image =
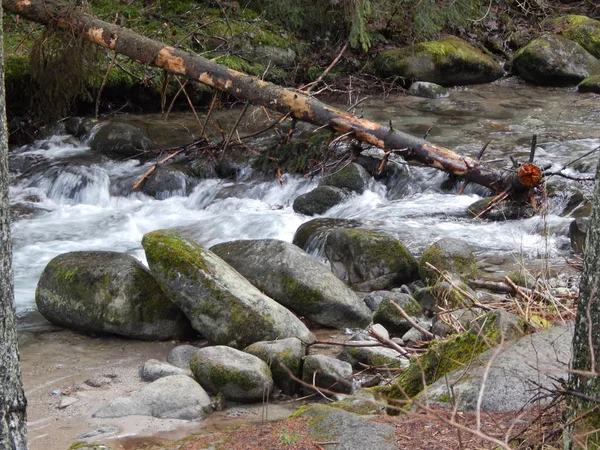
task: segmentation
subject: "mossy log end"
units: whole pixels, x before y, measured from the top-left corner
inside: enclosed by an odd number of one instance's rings
[[[199,82],[256,105],[261,105],[284,114],[289,114],[296,119],[320,126],[327,126],[338,133],[352,133],[359,140],[386,150],[392,150],[398,153],[410,164],[432,167],[499,192],[508,190],[512,192],[525,191],[532,187],[525,183],[521,183],[519,177],[507,172],[486,167],[474,159],[460,155],[450,150],[427,141],[356,116],[328,105],[300,91],[284,88],[228,68],[202,57],[145,37],[119,26],[103,21],[84,13],[81,8],[56,0],[2,0],[3,8],[26,19],[45,25],[64,29],[91,42],[129,57],[140,63],[154,66]]]

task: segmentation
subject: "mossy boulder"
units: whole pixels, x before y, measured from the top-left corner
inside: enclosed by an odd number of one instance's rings
[[[600,21],[581,15],[566,15],[552,20],[551,23],[553,28],[553,32],[573,41],[576,42],[595,57],[600,59]]]
[[[275,239],[262,239],[258,240],[239,240],[216,245],[210,249],[244,276],[255,286],[267,295],[286,307],[320,325],[338,328],[356,328],[368,325],[371,319],[371,313],[362,300],[329,270],[295,245]]]
[[[334,206],[342,202],[347,198],[347,194],[342,189],[332,186],[327,186],[323,185],[318,187],[307,193],[301,195],[296,198],[293,203],[293,208],[295,212],[306,215],[311,216],[324,213]]]
[[[373,322],[384,326],[390,333],[401,336],[409,330],[412,326],[399,312],[391,303],[394,303],[401,307],[409,316],[414,318],[423,317],[423,310],[416,300],[411,296],[407,294],[396,292],[387,292],[380,303],[373,315]]]
[[[322,250],[326,237],[330,231],[336,228],[349,228],[358,227],[362,224],[358,221],[349,219],[331,218],[316,218],[302,224],[296,231],[293,238],[292,243],[308,253],[316,251]]]
[[[286,395],[293,395],[297,392],[298,384],[290,375],[290,373],[299,379],[302,375],[302,361],[306,354],[306,347],[298,338],[289,338],[273,341],[257,342],[244,349],[244,351],[258,357],[267,363],[271,371],[275,385]]]
[[[226,400],[244,402],[261,401],[270,395],[273,387],[273,381],[270,369],[266,363],[256,356],[227,346],[214,346],[200,349],[193,354],[190,361],[190,368],[196,380],[210,393],[214,395],[222,393]]]
[[[585,78],[594,75],[600,74],[600,62],[580,45],[566,38],[548,33],[544,33],[530,42],[516,53],[513,60],[514,68],[522,78],[533,83],[543,85],[576,85]]]
[[[88,141],[90,148],[94,151],[110,157],[121,158],[133,157],[138,156],[153,147],[154,143],[145,131],[133,125],[114,121],[100,123],[95,126]]]
[[[347,282],[353,289],[361,291],[386,290],[417,279],[418,264],[415,258],[402,242],[384,233],[362,228],[338,228],[328,234],[325,244],[325,253],[331,264],[333,273],[339,278]]]
[[[427,284],[431,286],[438,282],[438,275],[431,269],[427,268],[427,262],[439,270],[448,272],[456,275],[465,282],[471,279],[476,279],[478,274],[476,258],[467,243],[459,239],[447,238],[438,241],[429,246],[421,256],[419,264],[419,274],[422,280]]]
[[[379,76],[388,77],[396,76],[412,80],[432,82],[444,86],[465,85],[491,82],[502,77],[504,72],[499,63],[489,56],[463,40],[455,37],[448,37],[441,40],[425,42],[406,47],[387,50],[378,55],[375,61],[375,71]]]
[[[579,92],[583,92],[600,93],[600,75],[594,75],[584,79],[584,80],[579,83],[577,87]]]
[[[305,342],[311,342],[314,338],[307,328],[292,312],[265,295],[223,260],[194,241],[175,232],[167,230],[158,230],[145,235],[142,241],[150,269],[166,294],[187,315],[195,329],[213,343],[243,348],[255,342],[295,336]]]
[[[131,338],[153,340],[175,339],[195,335],[189,321],[182,312],[163,292],[151,273],[138,261],[130,255],[114,252],[92,251],[63,253],[51,260],[45,268],[38,283],[35,298],[38,310],[46,319],[55,324],[86,333],[109,333]]]
[[[352,367],[349,363],[324,355],[319,354],[307,356],[304,360],[302,378],[305,384],[303,387],[305,394],[313,394],[314,390],[308,386],[313,385],[319,388],[323,388],[338,393],[351,394],[355,391],[354,381],[352,375]]]
[[[341,169],[328,176],[324,181],[323,185],[332,186],[357,193],[362,194],[367,187],[370,177],[369,173],[361,166],[355,163],[352,163],[345,166]]]

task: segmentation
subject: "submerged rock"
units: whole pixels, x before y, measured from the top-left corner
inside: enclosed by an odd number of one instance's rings
[[[339,278],[348,282],[353,289],[362,291],[383,290],[392,288],[417,279],[418,262],[407,248],[398,240],[384,233],[360,228],[338,228],[328,234],[325,245],[325,252],[331,264],[333,273]]]
[[[563,37],[545,33],[532,41],[516,53],[513,61],[514,67],[521,77],[530,82],[543,85],[574,85],[591,75],[600,74],[600,62],[593,56],[577,43]]]
[[[414,96],[432,99],[449,96],[447,89],[437,84],[428,82],[418,81],[411,84],[410,88],[408,90],[408,94]]]
[[[436,83],[444,86],[465,85],[491,82],[503,76],[504,72],[499,64],[492,58],[458,37],[449,37],[441,40],[425,42],[410,46],[388,50],[381,53],[375,60],[375,69],[378,75],[385,77],[397,76],[412,80],[426,81]]]
[[[192,326],[212,343],[241,348],[258,341],[289,337],[297,337],[305,342],[312,342],[313,336],[306,327],[292,312],[265,295],[224,261],[215,254],[205,249],[194,241],[175,232],[167,230],[160,230],[146,234],[142,241],[150,268],[164,291],[182,310],[190,319]]]
[[[258,240],[240,240],[216,245],[210,249],[238,271],[260,290],[281,304],[321,325],[338,328],[363,327],[370,323],[371,313],[362,300],[329,270],[293,244],[273,239],[262,239]]]
[[[110,157],[123,158],[138,156],[153,147],[154,143],[145,131],[130,124],[110,121],[98,124],[92,132],[92,136],[89,140],[89,144],[92,150]]]
[[[459,239],[446,238],[439,240],[428,247],[421,257],[419,264],[419,274],[422,280],[428,284],[433,285],[437,283],[439,277],[433,270],[428,268],[426,263],[430,264],[441,271],[446,271],[456,275],[464,281],[471,279],[476,279],[478,274],[476,258],[467,243]]]
[[[142,389],[132,397],[122,397],[112,400],[93,414],[94,418],[113,418],[134,415],[145,415],[163,419],[197,420],[205,417],[211,412],[211,402],[210,398],[201,386],[189,376],[183,375],[174,375],[161,378]]]
[[[296,198],[293,203],[293,208],[295,212],[311,216],[324,213],[329,209],[338,204],[344,201],[347,197],[346,193],[342,189],[332,186],[319,186],[311,191],[301,195]]]
[[[290,372],[299,379],[302,375],[302,361],[306,354],[306,347],[298,338],[287,338],[282,340],[259,342],[255,343],[244,349],[244,351],[258,357],[264,361],[269,365],[275,385],[285,394],[290,396],[295,394],[299,384],[290,376]]]
[[[367,187],[370,177],[369,173],[360,165],[355,163],[351,163],[327,177],[324,181],[323,185],[332,186],[357,193],[362,194]]]
[[[251,354],[225,346],[204,347],[195,352],[190,361],[190,367],[195,378],[207,391],[213,394],[222,393],[226,400],[245,402],[260,401],[269,397],[273,387],[273,381],[269,367],[263,360]]]
[[[98,251],[64,253],[52,259],[45,268],[39,280],[36,292],[36,303],[38,310],[46,319],[55,324],[86,333],[110,333],[131,338],[153,340],[174,339],[193,335],[189,321],[178,307],[165,295],[157,282],[148,270],[132,256],[122,253]]]

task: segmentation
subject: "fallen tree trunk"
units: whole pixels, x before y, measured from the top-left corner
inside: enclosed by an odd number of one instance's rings
[[[338,133],[352,133],[357,140],[400,154],[409,164],[432,167],[496,191],[524,192],[533,187],[528,180],[522,180],[518,171],[508,172],[486,167],[470,157],[462,156],[446,148],[368,120],[363,119],[328,105],[300,91],[285,88],[230,69],[192,53],[186,52],[132,32],[124,28],[98,19],[84,13],[81,8],[66,4],[58,0],[2,0],[4,9],[32,21],[70,31],[77,36],[126,56],[140,63],[157,67],[202,83],[238,98],[246,100],[255,105],[261,105],[300,120],[319,126],[327,126]]]

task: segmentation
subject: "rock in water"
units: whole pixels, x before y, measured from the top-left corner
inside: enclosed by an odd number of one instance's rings
[[[370,323],[371,313],[363,301],[328,269],[293,244],[273,239],[261,239],[259,240],[240,240],[216,245],[210,249],[232,266],[264,293],[283,305],[319,324],[325,326],[340,328],[364,327]]]
[[[195,329],[213,343],[241,348],[258,341],[295,337],[305,342],[312,342],[314,337],[302,322],[290,311],[265,295],[214,253],[205,249],[194,241],[175,232],[166,230],[160,230],[146,234],[142,242],[151,271],[169,298],[183,310],[190,320]]]
[[[194,334],[189,321],[177,306],[166,297],[156,280],[143,265],[130,255],[115,252],[85,251],[67,253],[57,256],[48,263],[39,280],[36,292],[36,302],[39,312],[49,321],[61,326],[87,333],[111,333],[130,338],[154,340],[163,340],[185,337]]]

